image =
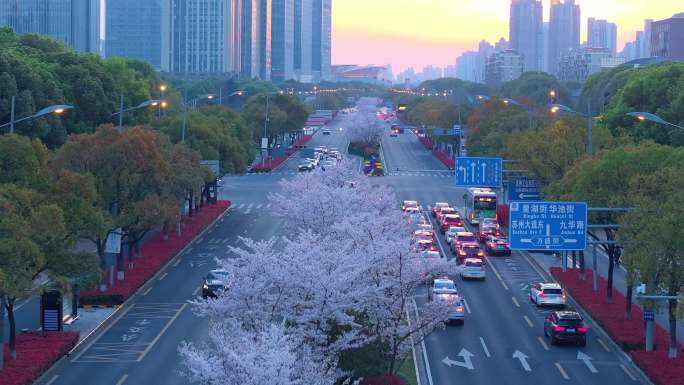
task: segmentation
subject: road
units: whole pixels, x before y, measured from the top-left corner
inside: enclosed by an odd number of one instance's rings
[[[486,384],[501,383],[514,384],[585,383],[624,384],[637,383],[637,373],[629,362],[590,326],[586,348],[570,346],[551,346],[543,336],[543,319],[552,310],[536,308],[529,300],[528,289],[530,283],[542,281],[542,277],[523,255],[515,252],[511,257],[488,257],[487,278],[483,281],[456,281],[467,303],[467,312],[465,326],[454,325],[428,335],[425,342],[432,384],[449,384],[457,381],[469,384]],[[438,201],[445,201],[462,208],[465,190],[454,186],[453,177],[409,131],[394,138],[387,135],[383,138],[383,150],[391,175],[376,181],[394,187],[400,200],[418,200],[427,213],[431,204]],[[444,238],[439,235],[440,247],[451,256]],[[578,358],[578,351],[590,357],[590,364]],[[427,300],[424,294],[415,298],[419,306]]]
[[[187,302],[197,296],[204,275],[215,266],[214,258],[227,255],[229,245],[235,245],[239,236],[260,239],[281,235],[281,220],[269,213],[272,207],[268,200],[268,193],[278,191],[278,180],[295,177],[300,159],[295,156],[286,162],[280,169],[268,174],[250,174],[224,177],[220,193],[222,199],[230,199],[233,203],[232,210],[195,241],[144,287],[139,296],[134,297],[114,322],[97,337],[76,354],[59,364],[42,383],[52,385],[86,384],[91,385],[158,384],[172,385],[189,383],[181,374],[182,369],[177,348],[182,341],[190,341],[201,344],[206,338],[208,331],[208,322],[194,315]],[[316,134],[308,146],[324,145],[331,147],[346,148],[347,139],[343,131],[349,116],[342,115],[329,125],[333,135]]]
[[[267,195],[278,190],[277,181],[295,177],[300,159],[294,157],[273,173],[225,177],[220,192],[222,197],[233,201],[232,211],[220,220],[147,284],[139,296],[134,297],[114,323],[75,355],[62,362],[44,379],[43,384],[54,385],[80,384],[107,385],[148,384],[185,384],[177,348],[183,340],[200,344],[206,339],[208,322],[194,315],[186,302],[196,296],[203,277],[214,265],[214,258],[227,254],[227,246],[235,244],[239,236],[261,239],[281,235],[281,220],[269,213],[272,208]],[[464,326],[450,326],[429,335],[424,342],[431,381],[427,385],[461,382],[469,384],[547,384],[551,382],[621,384],[637,383],[633,367],[594,331],[590,331],[587,348],[549,346],[542,336],[542,319],[548,310],[537,310],[527,299],[526,285],[542,278],[523,255],[515,254],[509,258],[489,258],[488,278],[482,282],[457,282],[467,302],[467,320]],[[425,209],[434,201],[446,201],[461,207],[463,190],[455,187],[451,173],[424,148],[409,131],[395,138],[384,137],[382,150],[389,176],[373,178],[374,183],[392,185],[400,199],[417,199]],[[344,132],[350,117],[343,115],[331,125],[332,135],[316,134],[309,146],[323,145],[344,149],[347,142]],[[576,357],[579,351],[592,358],[588,365]],[[415,297],[418,307],[427,299],[420,294]],[[447,246],[440,237],[440,247]]]

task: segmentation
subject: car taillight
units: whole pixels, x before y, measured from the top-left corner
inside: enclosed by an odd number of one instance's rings
[[[467,254],[467,253],[463,251],[459,251],[458,255],[459,254],[461,256],[466,256]]]
[[[485,270],[484,265],[483,267],[482,265],[480,269],[483,273]]]
[[[482,257],[484,257],[484,253],[480,251],[480,252],[477,253],[477,256]]]
[[[557,332],[562,332],[566,330],[566,327],[564,326],[554,326],[553,330]]]
[[[461,313],[464,311],[463,307],[459,307],[461,306],[457,307],[456,307],[455,311]]]
[[[539,297],[543,297],[541,298],[545,297],[545,295],[543,291],[539,294]]]
[[[562,296],[563,299],[566,299],[566,294],[563,292],[561,296]]]
[[[589,330],[588,329],[587,327],[581,327],[577,328],[577,331],[581,333],[585,333]]]

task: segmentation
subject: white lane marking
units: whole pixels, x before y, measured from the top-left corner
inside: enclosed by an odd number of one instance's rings
[[[141,295],[145,296],[152,290],[152,286],[149,287],[149,288],[145,290],[145,292]]]
[[[253,204],[252,203],[250,204],[246,207],[247,209],[248,210],[252,208]]]
[[[487,261],[487,263],[495,274],[500,282],[504,288],[504,289],[508,291],[510,289],[509,288],[504,281],[498,271],[495,267],[491,261],[489,257],[485,257]]]
[[[468,313],[469,314],[471,314],[471,311],[467,302],[465,298],[464,297],[463,302]]]
[[[511,297],[513,302],[515,305],[515,306],[519,308],[520,306],[520,305],[516,298],[515,297]]]
[[[542,337],[538,337],[538,340],[542,346],[546,351],[548,351],[550,350],[548,346],[544,340],[543,341]]]
[[[450,359],[447,355],[441,362],[450,367],[457,366],[465,368],[470,370],[474,370],[474,366],[472,362],[472,358],[474,355],[470,352],[463,347],[457,356],[462,357],[464,361],[458,361]]]
[[[50,385],[54,383],[59,377],[59,375],[55,375],[44,385]]]
[[[176,261],[175,263],[171,266],[176,267],[181,263],[182,259],[180,258],[179,257]]]
[[[431,370],[426,348],[425,342],[425,338],[422,338],[420,344],[421,342],[421,347],[422,349],[424,362],[426,369],[428,380],[429,385],[433,385],[433,381],[431,373]],[[420,320],[417,305],[415,301],[416,300],[412,300],[414,306],[414,310],[417,318],[418,323],[420,323]]]
[[[258,204],[255,209],[260,209],[262,206],[262,204]]]
[[[137,361],[140,362],[149,352],[156,344],[166,331],[171,325],[178,317],[183,310],[187,307],[187,303],[184,303],[180,308],[174,315],[167,323],[164,327],[148,346],[146,348],[138,358]]]
[[[121,378],[116,384],[117,385],[122,385],[126,380],[128,378],[128,374],[124,374]]]
[[[556,362],[555,365],[564,379],[567,380],[569,380],[570,379],[566,372],[560,363]]]
[[[200,287],[198,287],[193,291],[192,296],[194,296],[192,297],[197,296],[198,292],[199,294]]]
[[[486,344],[483,338],[484,337],[479,337],[480,341],[486,356],[488,357],[486,358],[491,358],[491,356]]]
[[[245,210],[244,213],[245,214],[250,214],[251,210],[250,208],[249,208]]]
[[[611,352],[611,350],[602,339],[598,338],[597,339],[597,340],[602,347],[603,347],[606,352]]]
[[[526,315],[524,315],[524,318],[529,326],[532,328],[534,327],[533,323],[532,322],[528,316]]]
[[[268,209],[270,209],[272,205],[273,204],[268,203],[270,204],[267,204],[265,208]]]
[[[629,376],[632,381],[636,381],[636,377],[632,374],[630,370],[628,370],[626,366],[624,364],[620,364],[621,369]]]
[[[168,274],[168,272],[165,272],[158,280],[160,281],[164,279]]]
[[[246,205],[243,203],[242,203],[235,208],[240,209]]]

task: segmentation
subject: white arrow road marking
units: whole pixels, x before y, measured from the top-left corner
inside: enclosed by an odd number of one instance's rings
[[[519,360],[522,366],[525,371],[530,372],[531,368],[528,362],[527,361],[528,356],[518,350],[517,350],[513,353],[512,358],[517,359]]]
[[[592,359],[591,357],[584,353],[578,350],[577,359],[583,361],[591,373],[598,373],[598,371],[591,361]]]
[[[474,367],[472,363],[472,359],[471,359],[474,355],[464,348],[463,348],[458,355],[463,358],[463,362],[459,361],[452,360],[447,356],[441,361],[449,367],[458,366],[471,370],[474,370]]]
[[[475,182],[475,172],[476,164],[477,163],[473,162],[471,164],[471,182]]]
[[[486,356],[489,358],[491,358],[491,356],[486,344],[483,338],[484,337],[479,337],[480,341]]]
[[[482,163],[481,165],[482,169],[482,180],[485,181],[486,181],[486,169],[487,165],[486,163]]]

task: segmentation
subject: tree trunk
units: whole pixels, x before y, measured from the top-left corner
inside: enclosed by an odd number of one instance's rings
[[[16,323],[14,315],[14,304],[17,298],[7,298],[5,306],[6,306],[8,318],[9,326],[9,345],[10,355],[11,359],[16,360]]]
[[[106,242],[102,240],[102,239],[98,237],[95,243],[97,249],[97,253],[100,259],[100,266],[103,271],[105,270],[106,266],[105,267],[106,262],[105,257],[105,250]]]
[[[677,340],[676,327],[677,323],[676,316],[677,300],[669,300],[668,312],[669,314],[669,333],[670,331],[668,358],[673,359],[677,357]],[[669,295],[677,295],[677,290],[670,290]]]
[[[625,313],[624,317],[626,321],[631,319],[631,314],[633,298],[633,285],[631,284],[627,284],[626,301],[625,309]]]
[[[579,258],[580,278],[581,282],[586,280],[586,275],[585,256],[584,251],[579,251]]]
[[[3,294],[0,298],[0,355],[0,371],[4,366],[4,343],[2,342],[4,338],[4,331],[5,325],[4,318],[6,302],[6,298]]]
[[[191,217],[193,216],[193,209],[194,195],[194,191],[191,190],[189,194],[188,203],[188,216]]]
[[[167,221],[165,221],[163,227],[163,239],[164,241],[168,241],[169,235],[168,228],[169,230],[169,222]]]

